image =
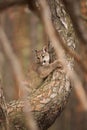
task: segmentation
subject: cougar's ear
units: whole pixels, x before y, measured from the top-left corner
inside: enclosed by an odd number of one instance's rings
[[[35,48],[33,55],[34,53],[35,58],[36,58],[38,54],[38,50],[36,49]]]
[[[43,52],[48,52],[48,47],[46,46],[44,47],[43,48]]]

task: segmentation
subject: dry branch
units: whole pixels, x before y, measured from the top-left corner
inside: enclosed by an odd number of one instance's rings
[[[20,97],[25,95],[23,93],[26,88],[27,88],[24,83],[25,79],[22,71],[22,68],[19,61],[16,56],[13,52],[11,47],[10,42],[7,38],[4,31],[3,30],[1,26],[0,27],[0,42],[2,43],[0,43],[5,55],[9,62],[12,68],[12,69],[15,79],[16,80],[18,89],[17,88],[18,92],[18,96]]]
[[[65,51],[66,49],[66,53],[70,54],[70,56],[74,56],[73,57],[78,63],[78,64],[84,71],[85,72],[87,71],[87,67],[81,59],[79,55],[74,51],[74,44],[76,44],[77,43],[78,45],[78,40],[77,38],[74,31],[71,23],[69,19],[68,21],[68,17],[66,22],[66,19],[67,15],[64,9],[64,8],[61,9],[61,7],[64,7],[60,2],[60,1],[55,0],[55,5],[58,5],[58,9],[59,8],[57,11],[57,7],[54,11],[54,13],[52,9],[52,12],[54,18],[59,18],[60,20],[63,24],[59,29],[60,30],[57,30],[60,34],[61,37],[63,34],[64,38],[62,36],[60,39],[58,35],[57,39],[61,41],[56,44],[61,44],[61,45],[64,49]],[[87,97],[83,86],[80,80],[77,75],[72,69],[68,69],[69,68],[69,64],[67,69],[66,66],[65,65],[65,70],[67,70],[69,76],[74,87],[76,93],[79,98],[80,103],[81,103],[84,110],[87,111]],[[52,19],[54,24],[57,29],[58,27],[59,24],[54,20],[56,19]],[[59,48],[54,48],[58,50],[58,53],[61,53],[61,49],[58,47]],[[80,89],[82,92],[83,93],[79,93]],[[53,3],[49,2],[53,5],[51,6],[54,6]],[[63,65],[65,64],[62,61]],[[59,14],[61,13],[63,12],[63,14]],[[62,58],[60,57],[59,57],[60,59]],[[71,38],[73,37],[74,39]],[[70,62],[72,61],[71,59]],[[63,29],[64,27],[64,31]],[[65,31],[66,29],[66,33]],[[64,44],[65,43],[67,44]],[[68,47],[69,46],[71,47]]]
[[[34,121],[34,120],[31,113],[29,109],[31,108],[30,103],[29,105],[29,101],[27,105],[26,99],[27,97],[27,92],[26,92],[27,90],[29,94],[29,89],[25,86],[24,81],[24,77],[21,66],[15,54],[14,54],[10,45],[10,43],[6,36],[4,31],[3,30],[1,26],[0,29],[0,39],[2,48],[8,60],[11,65],[14,75],[15,78],[17,82],[19,95],[18,95],[20,99],[24,99],[24,108],[23,106],[24,111],[23,109],[25,120],[26,118],[26,124],[27,128],[29,128],[31,130],[38,130],[38,129],[35,122]],[[7,123],[6,128],[6,130],[9,130],[8,127],[7,121],[9,120],[6,115],[6,125]],[[4,99],[4,96],[3,97]]]
[[[71,91],[70,82],[70,80],[66,73],[64,69],[62,70],[57,68],[53,73],[49,75],[46,79],[37,90],[33,92],[30,96],[26,98],[26,102],[27,106],[30,105],[31,105],[31,109],[28,111],[31,111],[33,114],[41,130],[44,130],[48,128],[54,122],[56,118],[62,111],[66,105],[67,102],[69,98],[68,98]],[[72,25],[72,24],[69,17],[64,9],[64,7],[61,1],[62,0],[56,0],[52,1],[48,0],[48,2],[50,6],[52,17],[53,22],[56,29],[60,34],[64,41],[70,48],[75,48],[72,46],[77,43],[77,39],[74,32]],[[16,100],[11,102],[7,104],[7,108],[10,124],[10,128],[13,129],[13,130],[18,128],[23,129],[23,126],[26,130],[28,129],[25,122],[24,113],[25,100],[21,99],[23,100]],[[53,28],[51,33],[53,33],[50,35],[48,31],[48,34],[49,36],[53,43],[55,48],[61,47],[61,46],[57,44],[58,40],[58,38],[56,42],[55,38],[56,40],[57,37],[56,34],[53,34],[54,32],[54,28]],[[64,61],[68,62],[68,66],[69,64],[71,69],[71,67],[72,59],[66,57],[65,53],[63,53],[63,51],[59,54],[57,50],[56,49],[57,56],[58,54],[61,58],[65,58]],[[53,39],[50,37],[53,35],[54,35],[55,39]],[[47,25],[46,21],[43,22]],[[46,26],[47,28],[50,26]],[[43,11],[45,11],[44,8]],[[6,40],[5,42],[7,42]],[[40,1],[41,3],[41,0]],[[57,10],[58,9],[60,10]],[[61,56],[62,54],[62,57]],[[22,78],[21,79],[22,81]]]
[[[87,30],[86,26],[85,26],[82,18],[81,17],[81,8],[80,3],[81,5],[80,1],[81,2],[80,0],[72,0],[74,1],[70,0],[63,0],[64,3],[68,12],[70,15],[73,23],[77,32],[79,39],[80,37],[81,42],[87,44]]]
[[[7,1],[3,0],[1,1],[0,2],[0,11],[3,11],[9,8],[10,7],[15,6],[26,5],[28,2],[28,0],[5,0]]]

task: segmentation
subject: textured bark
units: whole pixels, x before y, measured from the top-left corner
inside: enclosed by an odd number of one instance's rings
[[[32,93],[28,98],[27,96],[27,103],[30,103],[31,105],[31,111],[32,111],[36,121],[37,121],[38,125],[39,126],[41,130],[45,130],[51,126],[55,120],[60,114],[66,105],[70,95],[71,89],[69,77],[68,77],[63,69],[58,69],[58,68],[48,76],[37,90]],[[52,20],[54,24],[55,27],[60,34],[66,44],[73,49],[74,49],[75,45],[77,42],[77,38],[75,37],[75,33],[70,19],[64,8],[64,7],[61,1],[63,0],[48,0],[49,5],[51,10],[52,16]],[[19,130],[27,130],[27,128],[25,124],[23,110],[24,104],[25,104],[23,100],[16,100],[7,104],[7,108],[10,124],[11,129],[14,130],[18,129],[19,127]],[[66,59],[68,62],[68,64],[70,67],[71,68],[73,61],[68,55]],[[2,122],[3,124],[3,119]]]

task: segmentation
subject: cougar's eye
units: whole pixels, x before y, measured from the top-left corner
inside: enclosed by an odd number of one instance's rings
[[[41,57],[44,58],[44,55]]]
[[[37,57],[38,60],[41,58]]]

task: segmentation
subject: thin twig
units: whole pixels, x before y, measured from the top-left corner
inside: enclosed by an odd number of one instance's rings
[[[82,15],[80,16],[86,23],[87,21],[87,16]]]
[[[24,77],[21,65],[20,65],[19,61],[16,56],[13,52],[11,47],[10,44],[9,40],[8,39],[5,34],[5,33],[0,25],[0,37],[1,45],[6,56],[9,61],[11,66],[13,70],[13,72],[18,83],[19,89],[20,89],[19,93],[22,89],[22,94],[20,98],[22,99],[22,97],[25,102],[23,103],[25,103],[24,107],[24,111],[26,122],[27,127],[28,125],[29,130],[38,130],[38,128],[35,121],[34,121],[31,111],[31,107],[29,103],[29,101],[27,104],[26,100],[27,96],[26,89],[25,90],[26,86],[24,83]],[[29,105],[27,105],[28,103]],[[28,88],[27,89],[28,91]]]
[[[4,52],[4,53],[9,61],[9,62],[11,65],[14,76],[17,83],[17,87],[20,87],[18,88],[19,92],[19,98],[21,95],[21,91],[22,93],[23,94],[25,89],[27,88],[28,91],[28,89],[24,83],[25,79],[23,74],[21,65],[20,64],[18,59],[15,54],[14,54],[10,45],[10,42],[7,38],[1,26],[0,27],[0,39],[1,43],[0,43]]]

